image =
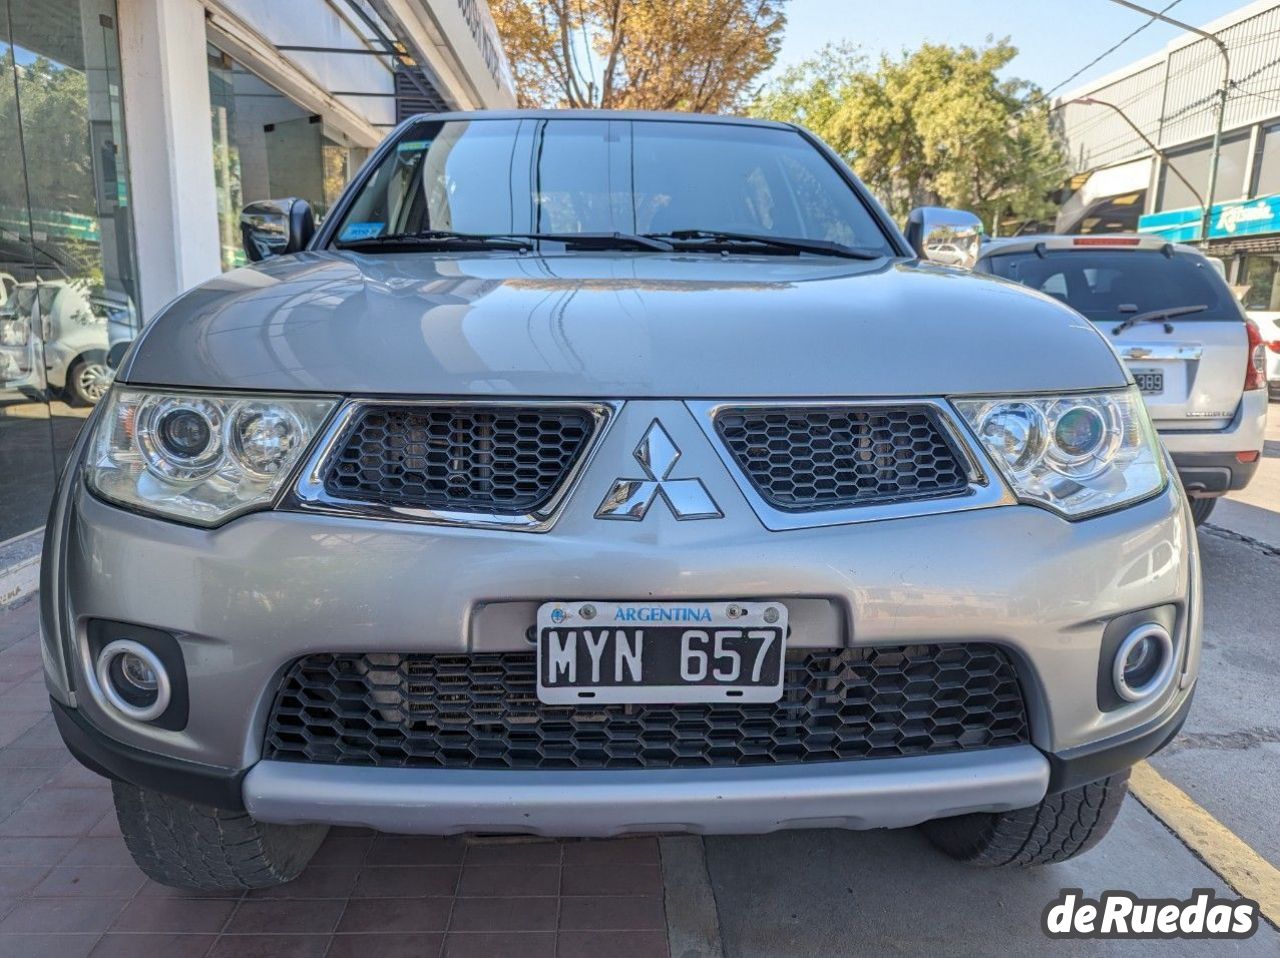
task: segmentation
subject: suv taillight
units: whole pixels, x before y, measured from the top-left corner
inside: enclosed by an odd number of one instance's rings
[[[1245,320],[1248,344],[1248,356],[1243,389],[1247,391],[1265,388],[1267,384],[1265,360],[1265,350],[1267,346],[1257,325],[1252,320]]]

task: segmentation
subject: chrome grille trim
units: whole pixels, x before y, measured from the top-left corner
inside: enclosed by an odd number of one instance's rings
[[[419,523],[542,533],[551,528],[598,448],[609,424],[620,404],[604,402],[502,399],[475,400],[463,398],[446,399],[352,399],[343,404],[306,462],[289,494],[280,504],[280,509],[335,514],[356,518],[381,519]],[[569,409],[587,412],[593,424],[584,448],[551,497],[533,511],[482,511],[435,508],[349,498],[333,494],[326,487],[326,478],[331,462],[340,455],[351,426],[369,411],[379,407],[405,409],[439,407],[510,408],[521,407],[539,411]]]
[[[1016,503],[1016,499],[999,479],[993,465],[958,419],[948,402],[940,397],[903,397],[888,399],[849,400],[732,400],[690,401],[686,404],[743,495],[764,526],[773,531],[781,531],[958,512]],[[763,495],[720,435],[716,423],[718,416],[729,411],[776,409],[847,410],[897,408],[905,406],[926,409],[958,453],[962,455],[970,478],[965,489],[941,495],[858,505],[805,509],[779,509]]]

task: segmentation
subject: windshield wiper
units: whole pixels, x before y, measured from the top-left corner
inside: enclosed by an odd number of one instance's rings
[[[570,232],[544,233],[519,233],[502,235],[527,240],[556,242],[580,248],[600,250],[617,249],[638,249],[665,252],[670,252],[673,248],[671,243],[649,236],[619,232]]]
[[[463,250],[478,249],[519,251],[529,251],[534,248],[532,243],[520,237],[507,235],[466,233],[444,230],[425,230],[420,232],[395,233],[378,236],[334,242],[335,247],[342,249],[364,250],[390,247],[408,249]]]
[[[1131,316],[1112,329],[1112,335],[1116,335],[1139,324],[1149,322],[1164,321],[1163,325],[1165,333],[1173,333],[1173,325],[1166,320],[1179,316],[1188,315],[1205,311],[1210,308],[1206,305],[1193,305],[1195,306],[1176,307],[1149,311]]]
[[[672,244],[655,238],[620,232],[507,233],[497,234],[484,234],[439,230],[427,230],[417,233],[400,233],[336,242],[335,246],[345,249],[366,249],[390,246],[412,248],[416,247],[440,249],[455,248],[469,249],[473,248],[527,251],[533,250],[535,241],[547,241],[561,243],[571,247],[599,250],[616,249],[636,249],[669,252],[673,249]]]
[[[677,248],[730,246],[738,244],[757,245],[772,249],[797,253],[805,252],[864,260],[873,260],[885,257],[885,252],[851,247],[834,241],[715,230],[685,229],[662,233],[642,234],[648,238],[674,242]]]

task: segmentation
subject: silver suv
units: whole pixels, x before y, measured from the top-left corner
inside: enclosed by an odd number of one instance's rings
[[[773,123],[662,114],[518,112],[424,116],[403,124],[375,154],[318,231],[300,200],[254,204],[242,224],[252,264],[187,292],[146,328],[78,443],[48,522],[41,597],[45,663],[59,729],[81,761],[113,779],[120,828],[142,869],[161,882],[203,889],[270,885],[298,875],[332,823],[422,833],[490,832],[590,836],[652,831],[757,832],[796,827],[923,826],[942,851],[981,865],[1033,864],[1067,859],[1099,841],[1119,809],[1130,765],[1164,745],[1187,716],[1199,660],[1201,599],[1191,515],[1130,374],[1096,328],[1066,306],[1007,282],[928,262],[912,250],[974,251],[979,223],[967,213],[920,209],[904,237],[832,152],[804,130]]]

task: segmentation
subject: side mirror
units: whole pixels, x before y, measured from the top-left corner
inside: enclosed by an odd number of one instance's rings
[[[920,207],[910,211],[905,235],[914,251],[922,258],[945,265],[972,268],[977,261],[983,229],[981,221],[975,214],[965,211],[939,207]]]
[[[313,211],[307,201],[291,197],[285,199],[254,202],[243,208],[240,219],[240,227],[243,248],[250,262],[259,262],[269,257],[297,252],[305,248],[316,230]]]

